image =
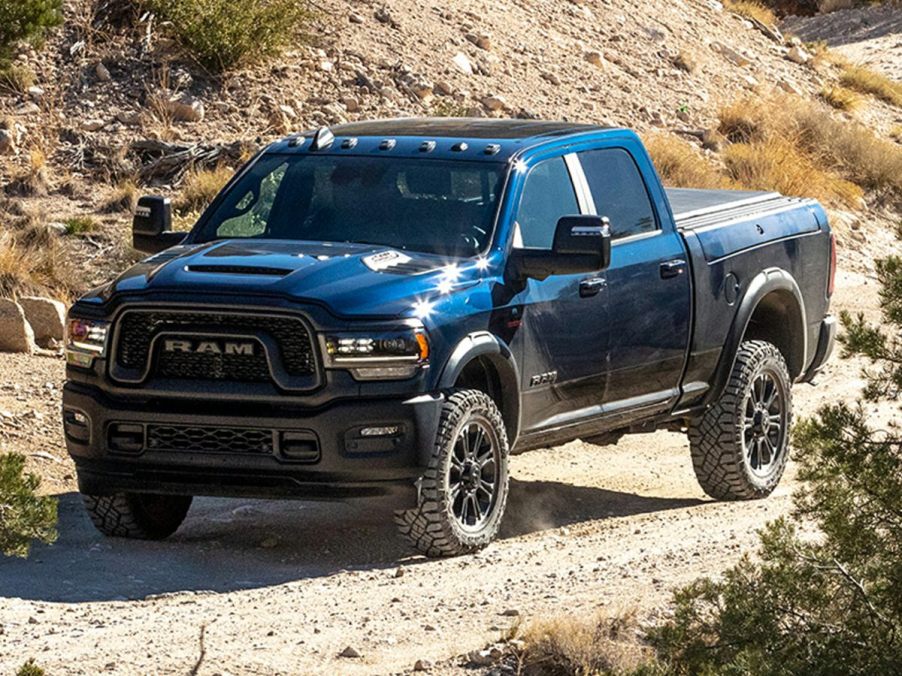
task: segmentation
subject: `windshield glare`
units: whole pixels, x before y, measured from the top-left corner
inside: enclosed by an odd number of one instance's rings
[[[306,155],[264,155],[229,191],[199,227],[198,242],[227,238],[256,238],[377,244],[393,248],[467,258],[483,251],[489,244],[506,166],[499,163],[392,158],[346,157]]]

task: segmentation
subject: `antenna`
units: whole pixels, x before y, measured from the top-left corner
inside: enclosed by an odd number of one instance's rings
[[[335,138],[331,130],[328,126],[322,126],[315,132],[310,149],[313,150],[319,150],[330,147],[335,139]]]

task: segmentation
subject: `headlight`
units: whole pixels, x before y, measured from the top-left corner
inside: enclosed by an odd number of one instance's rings
[[[109,322],[74,318],[70,318],[67,324],[66,351],[68,363],[77,366],[85,368],[91,367],[95,358],[105,356]]]
[[[395,331],[377,331],[362,333],[339,333],[326,335],[323,339],[326,368],[350,370],[356,380],[379,380],[402,379],[413,377],[419,368],[429,363],[429,342],[423,329],[408,329]]]

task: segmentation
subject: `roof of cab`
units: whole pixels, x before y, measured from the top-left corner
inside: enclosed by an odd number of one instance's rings
[[[551,140],[569,136],[609,130],[611,127],[559,121],[469,118],[398,118],[347,123],[329,128],[335,140],[320,149],[314,149],[312,143],[306,140],[313,138],[318,130],[312,130],[283,139],[270,146],[269,152],[311,151],[318,154],[367,155],[386,153],[395,156],[426,155],[437,158],[500,160],[506,160],[523,150]]]

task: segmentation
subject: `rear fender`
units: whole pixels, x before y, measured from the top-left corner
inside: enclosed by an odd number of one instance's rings
[[[750,322],[763,300],[771,294],[778,294],[771,297],[783,306],[787,322],[785,326],[780,328],[780,334],[784,340],[782,345],[778,345],[784,353],[791,377],[795,380],[803,373],[808,354],[805,304],[798,285],[790,273],[780,268],[769,268],[758,274],[750,283],[743,297],[726,340],[705,404],[710,404],[719,399],[729,379],[740,344],[747,337]]]

